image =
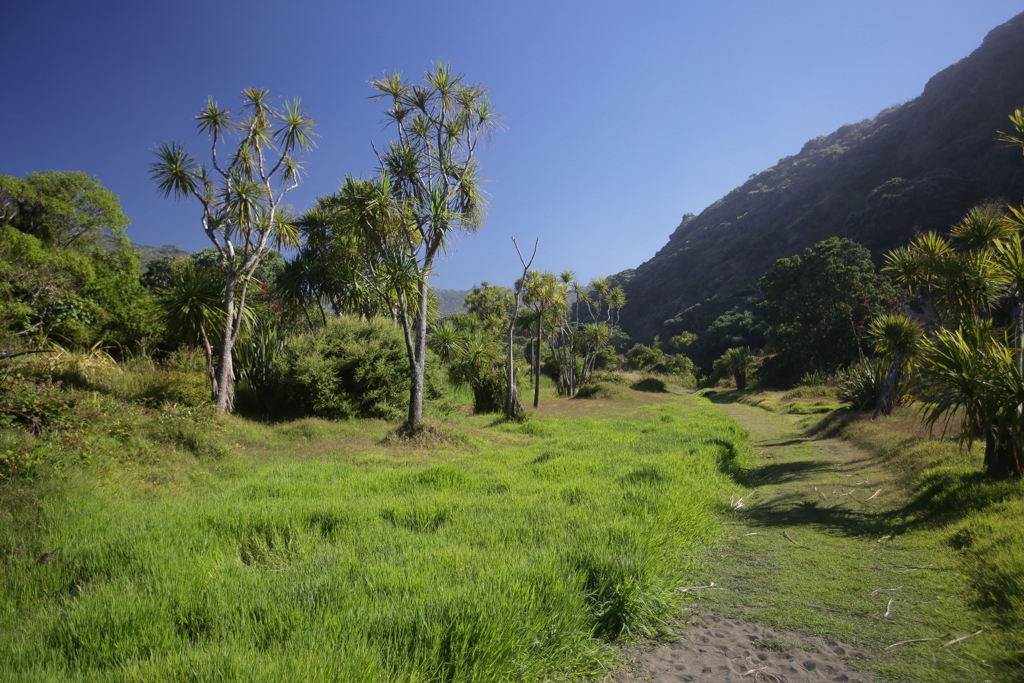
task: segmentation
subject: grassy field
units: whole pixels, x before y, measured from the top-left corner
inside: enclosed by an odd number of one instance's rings
[[[610,643],[626,635],[658,635],[677,612],[670,588],[694,580],[709,544],[722,533],[712,512],[724,512],[722,495],[746,450],[746,433],[702,397],[629,393],[618,401],[549,401],[535,418],[522,425],[500,423],[491,416],[466,416],[440,426],[436,440],[413,446],[388,440],[393,424],[310,420],[272,426],[174,409],[135,409],[98,395],[79,397],[82,406],[92,402],[93,425],[61,443],[59,435],[13,444],[28,451],[62,448],[64,461],[0,484],[0,677],[16,680],[203,681],[258,680],[430,681],[561,680],[604,671],[616,658]]]
[[[854,644],[870,655],[856,665],[890,682],[1024,681],[1024,486],[1019,482],[988,483],[980,472],[980,453],[966,451],[925,431],[915,410],[906,408],[893,417],[875,420],[843,410],[820,417],[791,405],[816,398],[718,391],[710,397],[752,434],[750,462],[736,481],[736,497],[745,496],[744,506],[728,514],[722,544],[711,553],[702,585],[714,580],[723,590],[703,592],[700,607],[731,617],[815,634]],[[978,635],[945,648],[947,642],[980,631]]]

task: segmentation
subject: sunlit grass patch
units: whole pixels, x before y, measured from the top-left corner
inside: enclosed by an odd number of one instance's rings
[[[495,423],[493,416],[467,416],[449,425],[466,439],[411,445],[384,439],[393,425],[373,420],[336,423],[318,420],[266,425],[228,417],[190,431],[155,423],[151,431],[175,454],[154,462],[102,460],[30,484],[13,482],[2,488],[0,528],[0,671],[15,678],[129,680],[552,680],[600,670],[610,661],[609,643],[619,638],[664,633],[680,595],[671,590],[695,574],[701,549],[717,536],[710,492],[726,486],[720,463],[745,451],[745,433],[702,398],[663,396],[652,405],[626,403],[542,414],[522,423]],[[118,434],[103,437],[103,444],[123,443]]]

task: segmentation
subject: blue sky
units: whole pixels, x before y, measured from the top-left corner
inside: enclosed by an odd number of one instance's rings
[[[370,100],[369,80],[396,69],[413,78],[439,59],[487,86],[506,127],[481,159],[490,197],[489,218],[479,234],[461,239],[454,254],[437,268],[436,287],[465,288],[485,280],[510,284],[519,264],[509,237],[540,245],[536,266],[558,272],[571,267],[584,280],[638,266],[655,254],[686,212],[698,213],[749,177],[799,150],[805,141],[919,95],[930,76],[974,51],[989,30],[1024,10],[1022,3],[999,0],[926,0],[654,2],[527,2],[382,0],[362,3],[318,2],[56,2],[38,0],[6,6],[0,55],[8,81],[0,114],[0,173],[19,176],[47,169],[87,171],[120,196],[135,242],[196,250],[208,245],[198,223],[198,206],[159,198],[147,173],[155,144],[176,139],[205,159],[204,140],[196,136],[192,119],[209,95],[233,109],[243,88],[259,84],[288,99],[297,96],[318,124],[318,148],[308,158],[306,183],[290,197],[299,212],[335,189],[346,174],[372,176],[375,162],[369,140],[387,140],[379,104]]]

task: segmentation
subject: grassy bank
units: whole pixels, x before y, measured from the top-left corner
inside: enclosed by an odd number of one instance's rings
[[[486,416],[468,416],[440,426],[441,437],[415,447],[387,440],[392,424],[372,421],[327,422],[314,419],[271,426],[172,408],[137,408],[100,396],[77,396],[94,414],[93,426],[18,439],[46,464],[0,484],[0,673],[17,680],[322,680],[377,681],[550,680],[603,670],[613,656],[607,644],[625,634],[657,634],[672,612],[672,588],[693,579],[705,544],[720,534],[709,513],[745,445],[745,434],[703,398],[630,394],[624,401],[552,402],[549,414],[521,425],[501,424]]]
[[[727,530],[703,583],[715,580],[724,590],[703,593],[704,607],[734,617],[817,634],[854,644],[870,655],[858,664],[887,681],[1024,681],[1022,626],[1024,573],[1024,489],[1019,482],[989,482],[980,474],[980,453],[965,451],[926,432],[912,408],[878,420],[842,410],[814,416],[786,406],[813,398],[721,392],[710,396],[752,434],[751,463],[735,481],[736,496],[745,496],[744,506],[730,513]],[[944,643],[981,630],[980,634],[945,648]]]

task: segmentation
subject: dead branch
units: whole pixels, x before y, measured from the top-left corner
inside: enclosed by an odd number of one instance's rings
[[[796,541],[788,532],[784,532],[784,537],[795,545],[802,548],[810,549]]]
[[[876,497],[881,493],[882,489],[879,489],[872,495],[864,502],[872,500]]]
[[[978,635],[982,633],[984,629],[979,629],[977,632],[952,640],[944,644],[942,647],[945,648],[963,641]]]
[[[684,593],[695,590],[717,589],[721,591],[721,588],[715,586],[715,582],[711,582],[708,586],[684,587],[678,587],[674,589],[675,592]]]
[[[920,642],[925,642],[936,641],[940,639],[934,638],[926,638],[924,639],[914,639],[902,641],[889,645],[884,649],[889,649],[911,643]]]
[[[883,616],[883,618],[890,618],[891,616],[891,607],[894,601],[894,598],[890,598],[888,602],[886,611]]]

